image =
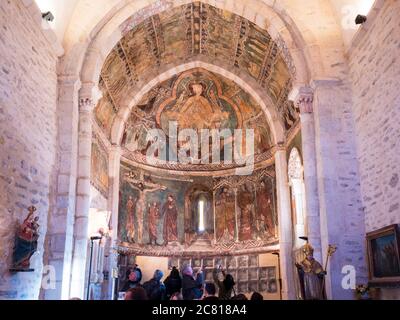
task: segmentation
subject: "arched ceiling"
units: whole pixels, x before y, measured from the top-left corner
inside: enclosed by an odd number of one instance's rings
[[[104,131],[107,137],[110,137],[112,125],[121,105],[126,104],[126,93],[133,89],[150,71],[165,65],[174,65],[198,57],[209,61],[216,65],[223,64],[238,70],[250,78],[267,93],[288,131],[295,125],[299,118],[292,102],[288,101],[288,96],[293,84],[293,76],[295,72],[292,66],[288,52],[284,50],[283,45],[273,41],[268,33],[246,19],[231,13],[200,2],[196,2],[165,11],[147,19],[142,23],[132,27],[129,19],[124,26],[123,38],[119,41],[105,61],[100,77],[100,88],[103,93],[103,97],[96,109],[96,116],[100,126]]]

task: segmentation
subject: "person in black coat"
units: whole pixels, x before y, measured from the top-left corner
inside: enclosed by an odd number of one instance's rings
[[[166,288],[166,294],[168,299],[175,294],[180,292],[182,288],[182,280],[178,270],[176,267],[173,267],[169,275],[164,282],[164,284]]]
[[[188,266],[183,270],[182,285],[182,290],[183,300],[196,300],[200,299],[203,295],[203,273],[202,271],[198,272],[196,278],[193,273],[193,269],[189,266]]]

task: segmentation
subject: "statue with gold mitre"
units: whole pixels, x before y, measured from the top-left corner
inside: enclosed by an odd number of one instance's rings
[[[296,263],[296,265],[298,272],[302,296],[303,300],[325,300],[326,296],[324,288],[324,278],[327,273],[326,272],[318,261],[314,259],[314,249],[309,243],[307,237],[307,243],[301,248],[302,252],[305,256],[304,260],[299,263]]]

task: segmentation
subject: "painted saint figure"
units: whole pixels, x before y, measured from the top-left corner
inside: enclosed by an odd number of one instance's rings
[[[238,205],[240,209],[239,222],[239,240],[241,241],[252,240],[253,238],[254,223],[253,214],[253,207],[254,209],[253,201],[253,197],[251,193],[247,191],[241,191],[238,196]]]
[[[168,197],[167,201],[164,205],[162,209],[162,214],[164,218],[164,226],[163,233],[164,243],[165,245],[169,243],[169,242],[178,241],[177,223],[178,213],[175,200],[173,195],[169,194]]]
[[[129,196],[126,205],[127,223],[126,227],[127,231],[127,237],[128,241],[133,242],[134,242],[135,230],[134,223],[135,205],[136,205],[134,201],[132,196]]]
[[[216,234],[217,240],[219,240],[223,237],[226,232],[230,240],[234,240],[235,232],[235,202],[234,195],[231,195],[227,188],[223,188],[221,193],[216,202]]]
[[[150,244],[152,244],[156,245],[157,243],[157,227],[160,216],[160,207],[158,203],[157,202],[153,202],[153,203],[149,208],[148,222],[149,224],[149,240]]]
[[[268,236],[275,236],[275,228],[273,218],[273,208],[270,196],[263,180],[260,184],[260,188],[257,193],[257,215],[261,222],[260,230],[268,232]]]
[[[241,210],[240,225],[239,238],[241,241],[252,240],[252,217],[251,219],[252,212],[252,208],[251,204],[248,204],[243,208]]]

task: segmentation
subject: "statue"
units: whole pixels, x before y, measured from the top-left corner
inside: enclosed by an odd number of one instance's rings
[[[314,251],[313,247],[308,242],[302,247],[302,251],[305,255],[305,259],[301,262],[296,264],[298,271],[300,283],[302,294],[304,300],[325,300],[326,298],[324,287],[324,278],[326,273],[320,263],[314,259],[313,255]]]
[[[39,234],[38,232],[39,226],[38,221],[40,217],[34,217],[34,213],[37,209],[33,206],[28,208],[28,215],[22,224],[17,227],[16,241],[13,254],[13,267],[12,271],[34,271],[30,267],[30,259],[37,250]]]

